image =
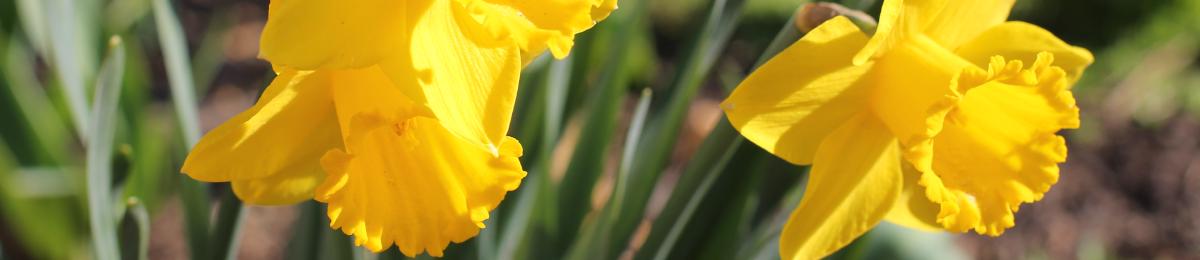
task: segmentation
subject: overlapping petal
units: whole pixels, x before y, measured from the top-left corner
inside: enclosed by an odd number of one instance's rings
[[[770,60],[754,72],[723,102],[722,106],[733,126],[751,141],[776,155],[796,164],[810,164],[818,145],[824,137],[855,114],[865,109],[870,78],[863,77],[872,65],[853,66],[849,60],[868,38],[846,17],[838,17],[823,24]]]
[[[1035,25],[1022,22],[1006,22],[987,30],[974,39],[955,50],[956,54],[981,67],[990,63],[993,56],[999,55],[1011,60],[1019,60],[1027,64],[1031,64],[1036,61],[1038,53],[1047,52],[1054,56],[1054,66],[1060,67],[1066,72],[1069,83],[1073,84],[1082,74],[1086,67],[1094,61],[1093,55],[1087,50],[1083,48],[1069,45],[1049,32]]]
[[[821,144],[812,169],[805,194],[799,205],[792,213],[782,232],[780,240],[780,252],[783,259],[817,259],[833,252],[849,243],[880,222],[892,208],[903,188],[904,179],[901,170],[901,161],[896,140],[882,123],[868,113],[862,113],[855,116],[828,136]]]
[[[299,201],[306,196],[311,196],[311,188],[303,180],[321,172],[317,161],[327,150],[341,147],[336,119],[334,115],[332,101],[329,97],[329,78],[323,75],[284,69],[267,89],[260,100],[251,108],[241,113],[207,133],[195,146],[184,163],[181,171],[198,180],[214,182],[229,181],[242,184],[239,194],[242,199],[253,204],[284,204]],[[259,182],[264,179],[287,179],[289,183],[270,186],[271,182]],[[267,194],[251,190],[286,190],[286,194]]]
[[[517,47],[512,43],[494,42],[478,36],[483,28],[476,25],[460,11],[456,11],[457,5],[450,1],[435,1],[415,24],[411,36],[414,40],[407,52],[411,53],[411,61],[394,59],[383,62],[380,66],[392,79],[396,86],[419,103],[428,107],[445,128],[459,136],[488,149],[494,149],[507,132],[515,100],[520,69],[522,65]]]

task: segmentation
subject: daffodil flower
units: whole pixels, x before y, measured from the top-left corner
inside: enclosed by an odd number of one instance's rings
[[[1039,200],[1058,179],[1058,164],[1066,160],[1066,144],[1057,131],[1079,127],[1078,112],[1070,87],[1094,58],[1087,50],[1066,44],[1047,31],[1029,23],[1005,21],[1014,1],[885,0],[878,29],[869,37],[844,16],[823,23],[750,75],[722,104],[730,121],[747,139],[792,163],[812,165],[806,194],[783,229],[779,251],[785,259],[817,259],[838,250],[883,220],[919,229],[977,233],[997,236],[1014,224],[1014,214],[1021,204]]]
[[[557,58],[564,58],[572,47],[574,35],[590,28],[616,7],[616,0],[549,0],[527,1],[499,0],[425,0],[407,1],[379,0],[324,1],[316,0],[278,0],[270,3],[268,20],[262,36],[260,56],[278,66],[304,70],[360,68],[377,64],[404,93],[418,103],[429,107],[441,122],[457,135],[484,146],[494,146],[504,137],[511,117],[520,70],[524,63],[548,49]]]
[[[523,151],[517,140],[506,136],[521,68],[528,60],[548,49],[559,59],[568,53],[575,34],[587,29],[616,7],[613,0],[490,1],[454,0],[391,1],[387,0],[325,1],[278,0],[271,3],[260,55],[274,64],[278,75],[254,106],[207,133],[191,151],[181,171],[200,181],[231,182],[235,195],[250,204],[285,205],[312,199],[327,203],[331,226],[355,237],[356,243],[378,253],[394,244],[409,257],[425,252],[439,257],[450,242],[461,242],[478,234],[489,214],[509,191],[516,190],[525,174],[518,160]]]

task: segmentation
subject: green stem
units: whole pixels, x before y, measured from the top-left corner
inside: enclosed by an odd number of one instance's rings
[[[116,128],[115,124],[125,56],[123,47],[119,37],[114,36],[109,44],[109,53],[97,83],[91,124],[87,149],[87,190],[92,240],[97,259],[106,260],[119,260],[119,253],[112,201],[112,154]]]
[[[237,248],[240,238],[237,234],[243,222],[245,211],[241,201],[231,192],[224,192],[219,208],[216,225],[211,241],[219,242],[213,245],[213,252],[222,253],[223,259],[236,259]]]

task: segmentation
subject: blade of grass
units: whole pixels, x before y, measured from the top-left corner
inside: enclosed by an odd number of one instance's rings
[[[45,17],[47,13],[45,9],[48,1],[42,0],[16,0],[15,3],[22,28],[27,36],[33,48],[37,53],[48,56],[47,51],[48,50],[47,43],[49,40],[49,30],[46,25],[48,21]]]
[[[139,239],[138,259],[143,260],[149,259],[148,255],[150,236],[150,222],[151,222],[148,211],[143,203],[138,203],[132,207],[132,212],[135,219],[138,223],[139,233],[140,241]]]
[[[162,49],[177,120],[180,126],[186,148],[190,149],[198,140],[198,117],[195,110],[196,104],[193,87],[193,82],[187,60],[187,51],[181,28],[169,2],[165,0],[153,0],[153,16],[154,16],[159,38],[160,48]],[[179,184],[181,188],[180,197],[182,201],[189,248],[192,259],[212,259],[209,245],[209,211],[207,185],[188,178],[180,178]]]
[[[730,159],[743,143],[744,139],[726,120],[721,119],[702,144],[700,148],[686,166],[681,177],[662,211],[653,223],[650,235],[637,254],[637,259],[666,259],[673,250],[684,231],[689,225],[698,207],[710,192],[714,183],[724,174],[730,174],[734,172],[724,170]],[[757,61],[755,67],[761,65],[795,41],[799,39],[799,32],[792,26],[793,22],[790,18]],[[732,91],[735,84],[725,84],[726,93]]]
[[[285,259],[301,260],[309,260],[318,259],[320,246],[318,246],[320,230],[323,227],[321,222],[318,218],[324,217],[317,202],[313,201],[306,201],[297,206],[299,214],[292,228],[293,231],[286,248],[284,255]]]
[[[90,38],[86,37],[85,29],[81,24],[82,14],[77,13],[76,6],[67,0],[51,0],[45,2],[45,10],[48,14],[43,18],[49,20],[46,24],[50,26],[48,33],[50,56],[55,72],[62,84],[63,94],[79,139],[87,143],[90,124],[88,122],[88,100],[86,96],[88,79],[92,78],[92,73],[95,69],[94,56],[90,50]]]
[[[700,208],[706,210],[695,214],[697,219],[692,224],[710,227],[706,229],[693,228],[694,232],[685,233],[682,237],[689,238],[689,241],[681,241],[680,245],[688,244],[688,246],[678,246],[672,256],[694,257],[700,259],[733,259],[736,255],[737,249],[734,245],[746,238],[749,233],[754,215],[761,204],[761,198],[757,195],[762,183],[764,166],[762,160],[766,155],[762,154],[758,148],[751,145],[743,145],[737,153],[731,164],[726,167],[725,172],[717,182],[727,191],[716,191]],[[744,176],[748,172],[751,176]]]
[[[692,218],[698,207],[708,194],[714,184],[724,170],[726,165],[744,141],[726,120],[721,120],[706,139],[697,153],[690,161],[662,212],[655,220],[646,243],[639,250],[638,259],[666,259]]]
[[[55,165],[66,160],[68,141],[73,133],[69,132],[68,127],[59,120],[59,113],[52,103],[49,96],[35,76],[35,58],[30,55],[30,50],[19,37],[9,39],[6,50],[4,69],[5,78],[8,82],[8,88],[13,100],[26,120],[26,124],[17,124],[25,127],[33,137],[31,141],[37,141],[40,152],[35,152],[47,158],[40,165]]]
[[[224,259],[237,259],[237,253],[240,237],[237,233],[240,229],[242,225],[245,212],[242,202],[231,192],[223,192],[219,206],[216,225],[212,235],[211,240],[217,243],[212,245],[213,252],[221,253]],[[230,190],[233,188],[226,185],[222,185],[225,190]]]
[[[543,108],[541,136],[535,160],[537,166],[529,172],[544,181],[537,182],[536,192],[532,220],[535,225],[531,226],[533,232],[527,241],[538,241],[538,247],[527,247],[528,253],[527,257],[538,258],[556,257],[561,254],[561,245],[557,230],[559,228],[558,205],[557,183],[552,181],[551,170],[555,168],[552,156],[555,146],[557,146],[562,126],[561,122],[567,86],[570,76],[572,59],[568,58],[561,60],[555,60],[551,62],[544,72],[541,84],[543,91],[539,94],[545,104]]]
[[[106,260],[114,260],[119,259],[119,253],[117,245],[116,223],[113,217],[111,196],[112,192],[111,185],[111,171],[113,143],[115,136],[117,109],[125,58],[124,50],[119,37],[114,36],[109,43],[109,54],[99,75],[97,82],[95,101],[92,111],[92,123],[89,134],[89,142],[87,146],[87,182],[89,218],[89,222],[92,229],[92,241],[97,259]]]
[[[579,240],[568,250],[567,259],[610,259],[615,258],[621,253],[608,251],[611,242],[612,228],[616,223],[621,208],[627,201],[626,193],[631,184],[632,164],[637,153],[638,142],[646,124],[647,116],[653,95],[649,88],[643,90],[633,114],[630,125],[627,131],[620,163],[611,196],[609,201],[599,213],[598,217],[584,228],[583,238]]]
[[[136,241],[132,241],[135,245],[133,249],[132,255],[134,259],[144,260],[148,259],[149,240],[150,228],[150,220],[148,211],[143,202],[136,197],[129,197],[126,201],[126,215],[132,220],[136,230]],[[127,253],[122,256],[129,260],[130,253]],[[126,243],[131,241],[122,241]]]
[[[178,179],[180,187],[180,197],[182,204],[182,208],[184,215],[184,223],[191,259],[212,259],[212,254],[209,250],[210,246],[209,235],[209,215],[210,215],[206,185],[189,178],[184,177]]]
[[[548,200],[540,198],[546,196],[546,191],[551,185],[545,184],[549,180],[546,159],[550,156],[548,150],[557,144],[557,130],[553,133],[546,132],[547,117],[549,88],[547,84],[552,63],[559,63],[545,54],[534,60],[522,73],[521,91],[519,98],[523,105],[519,107],[519,125],[517,135],[525,147],[537,147],[539,152],[522,157],[523,165],[530,165],[527,169],[528,175],[518,190],[511,195],[517,198],[515,203],[504,203],[494,218],[488,220],[499,225],[490,227],[495,231],[484,230],[482,235],[499,236],[499,245],[487,245],[483,247],[496,247],[482,251],[494,251],[494,254],[479,254],[480,259],[521,259],[528,258],[530,246],[528,242],[534,239],[537,229],[545,228],[545,223],[534,223],[545,220],[548,216],[543,212],[547,207]],[[480,244],[487,243],[479,240]]]
[[[168,0],[154,0],[153,5],[154,14],[160,45],[162,49],[173,101],[186,144],[189,148],[199,140],[200,132],[197,110],[197,102],[194,82],[188,56],[188,50],[181,26]]]
[[[535,201],[535,197],[538,193],[538,182],[545,181],[535,176],[525,181],[523,185],[530,188],[525,191],[518,194],[513,211],[504,222],[504,229],[501,235],[499,250],[496,259],[504,260],[521,259],[525,259],[519,256],[522,244],[529,232],[529,225]]]
[[[785,224],[793,209],[797,206],[803,195],[806,189],[805,185],[794,185],[779,202],[774,208],[776,208],[764,222],[753,230],[749,239],[742,243],[738,251],[736,259],[777,259],[780,257],[778,253],[778,242],[783,225]],[[807,175],[805,175],[795,183],[807,183]]]
[[[189,149],[199,140],[200,136],[195,83],[189,61],[186,43],[179,21],[168,0],[154,0],[153,7],[160,45],[163,50],[173,101],[186,144]],[[240,202],[222,203],[222,210],[217,213],[220,217],[211,242],[212,248],[193,248],[193,257],[200,251],[209,250],[216,250],[212,256],[218,256],[228,259],[236,257],[236,247],[231,244],[237,242],[237,236],[243,214]],[[207,203],[207,198],[201,197],[184,198],[185,203]],[[204,185],[189,179],[182,180],[186,185],[203,187]],[[223,189],[222,197],[229,197],[234,196],[230,189]],[[193,234],[191,238],[211,238],[203,234]],[[193,242],[192,245],[204,245],[208,243]],[[207,221],[206,217],[195,216],[201,220]],[[196,209],[200,205],[194,205],[189,208]],[[192,196],[204,193],[191,193]]]
[[[628,61],[628,54],[631,47],[629,38],[642,26],[648,4],[643,1],[638,1],[631,4],[622,5],[621,12],[614,13],[597,33],[605,33],[594,37],[610,40],[594,46],[608,49],[609,58],[599,77],[599,81],[591,91],[585,109],[586,113],[579,137],[557,193],[559,200],[559,238],[562,245],[581,244],[573,241],[582,230],[581,224],[591,208],[591,197],[597,181],[605,169],[611,140],[616,130],[618,117],[629,76],[624,68]],[[590,50],[575,50],[584,54]]]
[[[643,139],[637,149],[638,153],[633,162],[631,187],[623,195],[628,197],[628,202],[620,209],[613,231],[610,253],[618,253],[623,251],[640,223],[644,219],[645,208],[652,191],[658,180],[676,143],[678,133],[687,111],[699,88],[732,34],[741,12],[742,0],[715,0],[711,6],[707,17],[685,58],[680,73],[676,75],[674,82],[663,106],[657,107],[651,115],[646,135],[638,137]]]

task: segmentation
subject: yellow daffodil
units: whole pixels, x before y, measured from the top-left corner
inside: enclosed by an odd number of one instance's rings
[[[273,0],[262,41],[261,56],[274,64],[278,74],[256,105],[209,132],[192,150],[181,171],[200,181],[231,182],[235,195],[250,204],[281,205],[312,199],[327,203],[331,226],[354,236],[356,243],[379,253],[394,244],[409,257],[425,252],[439,257],[450,242],[461,242],[476,235],[487,217],[509,191],[516,190],[525,174],[518,160],[523,150],[517,140],[506,136],[522,64],[547,49],[559,59],[568,53],[575,34],[587,29],[615,8],[614,0],[489,1],[455,0],[388,1],[382,0],[330,1]]]
[[[303,70],[357,68],[377,64],[400,87],[402,92],[418,103],[426,105],[449,130],[468,140],[493,149],[507,131],[515,97],[519,72],[524,62],[548,49],[557,58],[565,57],[572,46],[574,35],[591,27],[615,8],[616,0],[549,0],[527,1],[497,0],[428,0],[406,1],[378,0],[322,1],[284,0],[272,2],[261,42],[261,56],[275,65]]]
[[[730,121],[748,140],[795,164],[813,164],[805,195],[782,231],[780,254],[786,259],[814,259],[833,253],[883,220],[927,230],[969,231],[995,236],[1014,225],[1014,214],[1021,204],[1037,201],[1058,180],[1058,164],[1066,160],[1066,145],[1057,131],[1079,127],[1078,110],[1069,88],[1094,58],[1087,50],[1066,44],[1047,31],[1029,23],[1005,21],[1014,1],[885,0],[875,35],[869,37],[844,16],[823,23],[753,73],[722,104]]]

